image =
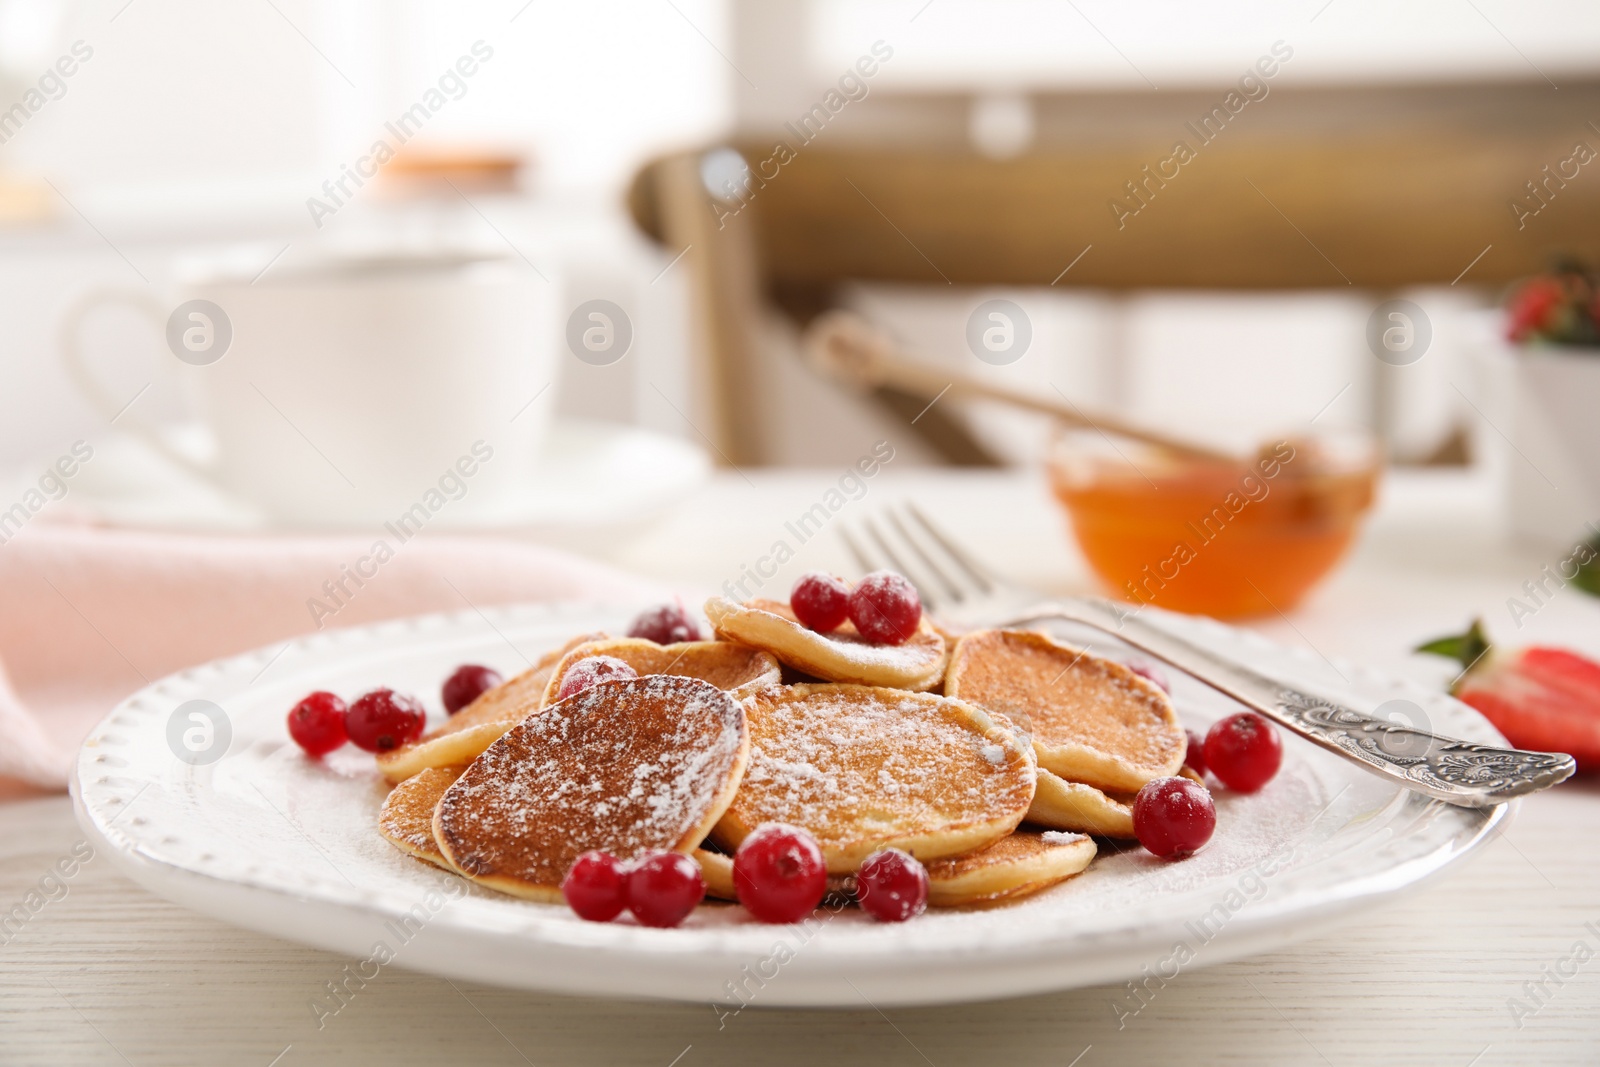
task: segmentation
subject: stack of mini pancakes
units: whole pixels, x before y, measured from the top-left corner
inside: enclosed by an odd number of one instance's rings
[[[710,896],[733,900],[732,853],[758,825],[776,821],[803,827],[817,839],[834,887],[848,892],[859,865],[878,848],[901,847],[926,864],[934,906],[986,905],[1032,893],[1082,872],[1097,853],[1093,837],[1132,838],[1132,799],[1144,782],[1180,772],[1186,741],[1166,693],[1125,667],[1032,632],[983,630],[952,639],[924,619],[910,641],[894,647],[866,642],[848,623],[829,635],[805,629],[782,602],[712,600],[705,605],[716,639],[665,646],[641,639],[582,635],[482,697],[418,741],[377,757],[381,772],[394,785],[379,816],[382,835],[406,852],[497,890],[533,899],[559,902],[562,876],[579,853],[597,848],[625,860],[650,849],[676,850],[698,859]],[[573,664],[595,655],[613,656],[633,666],[639,679],[599,683],[561,702],[554,699]]]

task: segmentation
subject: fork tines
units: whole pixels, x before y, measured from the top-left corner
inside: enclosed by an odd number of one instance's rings
[[[852,556],[865,572],[885,568],[896,570],[914,583],[928,608],[959,605],[991,594],[995,589],[995,579],[926,517],[916,505],[906,502],[897,507],[892,505],[877,516],[868,516],[860,521],[860,530],[853,533],[847,525],[839,531]]]

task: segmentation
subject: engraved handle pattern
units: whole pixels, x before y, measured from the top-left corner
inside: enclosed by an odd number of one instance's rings
[[[1321,698],[1286,688],[1278,694],[1278,720],[1305,736],[1318,740],[1386,774],[1401,774],[1424,792],[1455,803],[1462,803],[1462,789],[1484,798],[1480,803],[1495,803],[1557,784],[1575,771],[1574,761],[1569,755],[1499,748],[1446,737],[1370,716]]]
[[[1053,618],[1085,624],[1117,637],[1191,675],[1294,732],[1412,790],[1461,806],[1484,807],[1555,785],[1576,772],[1571,755],[1498,748],[1442,736],[1370,715],[1281,679],[1270,677],[1239,661],[1189,641],[1119,605],[1096,597],[1044,604],[1012,625]]]

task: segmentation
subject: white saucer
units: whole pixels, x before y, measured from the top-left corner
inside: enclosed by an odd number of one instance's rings
[[[648,518],[684,497],[708,478],[712,467],[705,451],[688,442],[635,427],[590,420],[556,420],[550,426],[537,474],[521,486],[521,498],[508,502],[492,520],[462,520],[446,509],[438,518],[438,528],[477,532],[517,532],[560,540],[597,531],[611,531]],[[248,504],[179,469],[136,439],[118,437],[96,445],[95,457],[72,479],[70,505],[88,519],[111,525],[172,531],[254,533],[298,532],[294,525],[270,518]]]
[[[509,673],[576,632],[622,626],[639,606],[565,605],[429,617],[324,633],[174,675],[129,698],[95,729],[79,755],[72,789],[80,821],[95,846],[151,891],[219,919],[365,961],[379,955],[404,968],[521,988],[618,997],[646,996],[704,1003],[723,1013],[747,1004],[860,1006],[982,1000],[1185,970],[1275,949],[1341,921],[1457,862],[1505,822],[1511,808],[1460,809],[1402,790],[1311,744],[1287,739],[1283,769],[1261,792],[1246,797],[1217,791],[1218,833],[1201,854],[1167,864],[1136,847],[1103,851],[1084,875],[1007,907],[931,913],[899,925],[875,924],[856,911],[820,912],[812,927],[761,925],[733,905],[704,905],[678,930],[583,922],[562,906],[525,902],[478,888],[399,852],[376,834],[375,816],[385,792],[369,755],[347,746],[323,762],[310,761],[287,739],[283,715],[306,692],[325,687],[349,697],[379,683],[419,694],[442,719],[435,695],[442,679],[461,662],[484,662]],[[1170,627],[1271,673],[1340,693],[1360,709],[1398,698],[1413,702],[1438,732],[1494,745],[1505,742],[1479,714],[1444,694],[1343,664],[1348,686],[1323,662],[1220,624],[1163,615]],[[218,761],[194,767],[176,756],[195,699],[214,702],[227,726]],[[1188,678],[1175,678],[1175,696],[1188,725],[1201,727],[1238,706]]]

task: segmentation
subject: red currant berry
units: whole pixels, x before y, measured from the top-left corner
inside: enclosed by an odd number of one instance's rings
[[[860,581],[850,595],[848,616],[863,637],[874,643],[898,645],[906,642],[916,633],[922,614],[922,606],[918,592],[906,578],[892,571],[877,571],[868,575]]]
[[[790,606],[797,619],[803,626],[820,633],[834,632],[849,617],[850,589],[842,580],[822,572],[810,572],[800,577],[791,589]]]
[[[679,925],[703,899],[705,888],[702,874],[697,861],[680,853],[658,851],[644,854],[629,867],[626,874],[626,897],[628,906],[637,920],[646,927],[673,927]]]
[[[378,688],[365,693],[350,705],[346,717],[346,727],[351,741],[362,749],[373,752],[390,751],[421,736],[426,722],[425,709],[414,697],[385,688]]]
[[[632,621],[626,636],[649,640],[661,644],[704,640],[704,636],[697,622],[691,618],[680,604],[664,604],[641,613]]]
[[[861,907],[880,922],[901,922],[919,915],[925,910],[928,892],[928,878],[924,865],[903,850],[891,848],[871,854],[857,873],[857,900]]]
[[[615,657],[601,655],[581,659],[567,670],[557,694],[557,700],[564,700],[600,682],[638,678],[637,672],[627,663]]]
[[[1215,829],[1216,817],[1211,795],[1203,786],[1183,777],[1165,777],[1146,783],[1136,796],[1133,809],[1133,827],[1138,840],[1149,851],[1162,859],[1182,859],[1194,854],[1209,841]]]
[[[289,712],[287,718],[288,731],[292,739],[311,757],[318,758],[340,747],[349,739],[346,730],[346,705],[337,695],[324,691],[315,691],[299,701]]]
[[[1204,745],[1204,759],[1208,770],[1230,789],[1244,793],[1256,792],[1278,772],[1282,759],[1282,742],[1273,726],[1262,716],[1250,710],[1237,713],[1214,724],[1207,733]]]
[[[1199,734],[1191,730],[1185,730],[1187,745],[1183,764],[1204,778],[1207,767],[1204,748],[1204,741]]]
[[[609,922],[617,917],[626,905],[626,877],[622,867],[614,857],[602,851],[591,850],[583,853],[575,860],[562,881],[561,890],[566,901],[575,913],[585,920],[597,922]]]
[[[1140,660],[1127,662],[1126,666],[1130,671],[1154,684],[1170,697],[1171,694],[1171,686],[1164,672],[1153,664]]]
[[[502,684],[504,680],[503,676],[493,669],[477,665],[464,665],[457,668],[443,684],[441,692],[442,703],[447,713],[453,715],[472,703],[485,692]]]
[[[822,900],[827,888],[827,871],[822,853],[813,836],[804,829],[781,823],[768,823],[760,826],[741,843],[735,854],[733,865],[733,881],[738,899],[757,920],[767,923],[792,923],[810,914]]]

